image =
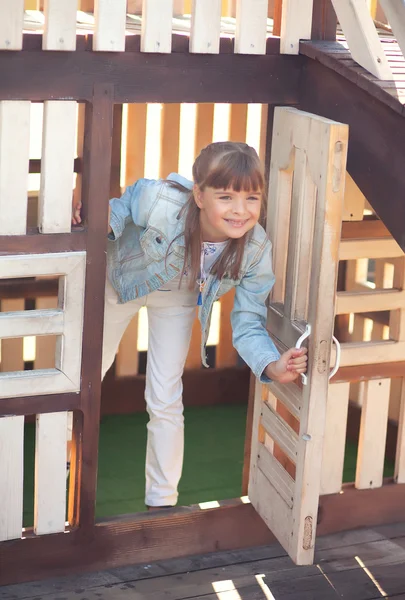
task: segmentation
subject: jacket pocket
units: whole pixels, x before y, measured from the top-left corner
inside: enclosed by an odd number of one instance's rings
[[[166,256],[168,248],[168,242],[167,238],[163,235],[161,231],[152,227],[148,227],[140,237],[140,243],[144,252],[154,260],[159,261],[163,260]]]

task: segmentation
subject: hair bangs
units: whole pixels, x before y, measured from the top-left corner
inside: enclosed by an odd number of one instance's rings
[[[261,167],[260,162],[254,157],[242,152],[230,152],[221,157],[217,164],[211,170],[208,174],[203,184],[203,188],[207,186],[216,189],[231,189],[237,192],[243,191],[247,192],[251,191],[258,192],[263,192],[264,186],[264,178]]]

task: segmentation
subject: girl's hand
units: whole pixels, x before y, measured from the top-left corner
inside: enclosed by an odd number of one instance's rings
[[[81,224],[82,221],[81,216],[81,212],[82,204],[83,203],[79,202],[75,205],[73,205],[72,216],[72,223],[73,225],[77,225]]]
[[[280,383],[288,383],[294,381],[301,373],[305,373],[307,369],[307,348],[302,348],[300,349],[292,348],[282,354],[279,360],[271,363],[265,369],[264,374],[271,379]]]

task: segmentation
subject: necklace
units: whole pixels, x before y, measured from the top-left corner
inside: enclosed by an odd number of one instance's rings
[[[205,256],[204,245],[203,243],[201,247],[200,264],[200,277],[197,281],[197,283],[199,287],[199,293],[197,303],[198,307],[202,305],[202,294],[206,284],[207,278],[207,276],[204,269],[204,258]]]

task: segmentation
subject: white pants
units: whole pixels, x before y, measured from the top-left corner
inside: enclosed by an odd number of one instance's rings
[[[188,352],[193,324],[196,314],[197,293],[186,291],[155,291],[149,295],[124,304],[118,304],[116,292],[107,279],[105,302],[102,378],[113,362],[121,339],[131,320],[142,306],[146,306],[148,313],[149,335],[146,377],[145,399],[149,416],[146,459],[146,483],[145,504],[149,506],[176,505],[178,496],[177,489],[183,467],[184,439],[184,424],[182,394],[182,376],[185,362]]]

